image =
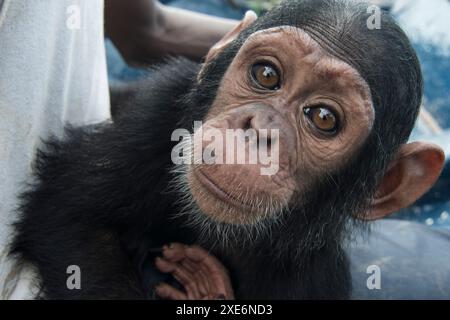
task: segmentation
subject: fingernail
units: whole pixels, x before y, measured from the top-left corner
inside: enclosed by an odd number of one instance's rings
[[[173,249],[174,248],[174,244],[172,243],[170,243],[168,247],[169,249]]]
[[[217,296],[216,295],[216,300],[225,300],[226,299],[225,295],[221,294]]]
[[[247,10],[249,11],[246,11],[244,18],[250,18],[250,16],[253,16],[254,19],[257,19],[258,17],[255,11],[251,10]]]

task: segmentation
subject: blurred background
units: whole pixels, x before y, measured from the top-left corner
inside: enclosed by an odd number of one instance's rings
[[[450,156],[450,1],[446,0],[372,0],[373,3],[390,12],[394,16],[410,38],[418,54],[423,70],[425,82],[425,89],[423,111],[412,136],[410,140],[424,140],[436,143],[443,147],[449,160]],[[397,213],[392,217],[399,219],[416,221],[437,228],[445,228],[450,229],[450,160],[447,164],[441,177],[433,189],[410,208]],[[259,16],[281,1],[279,0],[161,0],[163,4],[227,18],[241,19],[247,9],[253,9]],[[106,41],[110,83],[130,80],[145,75],[145,71],[128,67],[110,41]]]

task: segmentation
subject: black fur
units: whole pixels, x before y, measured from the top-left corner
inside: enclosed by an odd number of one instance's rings
[[[36,163],[36,181],[22,197],[21,217],[16,226],[17,233],[12,252],[38,268],[42,281],[42,294],[47,298],[147,298],[153,295],[144,289],[136,263],[142,254],[142,244],[149,248],[175,241],[194,244],[200,241],[198,230],[186,224],[187,217],[175,217],[180,209],[177,205],[178,193],[170,191],[169,184],[173,180],[170,135],[175,128],[191,128],[193,120],[202,120],[215,96],[226,69],[247,37],[255,31],[281,25],[299,26],[313,36],[326,50],[357,68],[370,85],[376,109],[376,118],[374,130],[362,148],[337,172],[330,172],[327,178],[319,179],[315,188],[305,197],[308,201],[292,208],[280,225],[271,227],[269,234],[246,246],[241,245],[238,238],[227,247],[219,246],[214,238],[204,240],[199,244],[214,252],[230,271],[237,298],[290,299],[315,298],[349,298],[351,289],[348,262],[342,248],[342,241],[355,225],[352,216],[365,211],[379,181],[398,148],[409,136],[418,112],[422,89],[421,75],[416,56],[403,33],[388,16],[383,15],[382,30],[368,31],[365,26],[368,15],[364,6],[331,0],[288,1],[256,22],[206,67],[200,85],[195,84],[199,65],[183,59],[173,60],[134,88],[131,102],[114,122],[86,128],[69,128],[63,142],[52,138],[38,155]],[[82,273],[82,290],[68,290],[66,286],[66,267],[73,264],[80,266]]]

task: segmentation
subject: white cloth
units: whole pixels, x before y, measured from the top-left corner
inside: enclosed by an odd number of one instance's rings
[[[110,118],[110,108],[104,44],[103,15],[103,0],[0,0],[0,299],[18,299],[31,297],[30,280],[34,278],[29,269],[19,267],[7,257],[9,243],[11,239],[11,224],[16,219],[17,195],[24,188],[24,184],[30,177],[32,165],[36,149],[40,146],[42,138],[46,138],[50,133],[61,137],[64,124],[84,125],[104,121]]]

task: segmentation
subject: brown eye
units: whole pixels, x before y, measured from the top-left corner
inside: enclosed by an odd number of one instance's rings
[[[280,85],[280,77],[279,73],[276,68],[272,64],[268,63],[259,63],[252,66],[251,73],[253,80],[260,86],[266,89],[275,90],[279,89]]]
[[[320,106],[318,107],[309,107],[304,109],[304,113],[309,119],[314,126],[318,129],[328,134],[336,134],[339,128],[339,122],[338,118],[334,112],[329,108],[325,106]]]

